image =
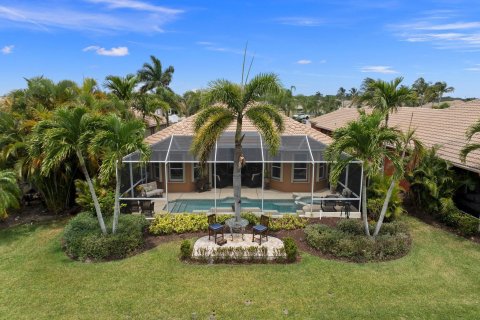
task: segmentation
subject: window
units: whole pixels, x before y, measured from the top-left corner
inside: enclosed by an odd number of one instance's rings
[[[280,163],[272,163],[271,168],[271,178],[274,180],[279,180],[280,182],[282,175],[282,164]]]
[[[293,181],[296,182],[306,182],[308,179],[308,164],[306,163],[294,163],[293,168]]]
[[[175,182],[183,182],[184,180],[184,164],[182,163],[170,163],[169,166],[169,180]]]
[[[318,181],[323,180],[327,178],[327,164],[325,163],[319,163],[318,168],[317,182]]]

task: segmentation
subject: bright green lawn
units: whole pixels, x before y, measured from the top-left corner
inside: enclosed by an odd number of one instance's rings
[[[324,260],[304,253],[301,263],[290,265],[217,265],[213,266],[187,265],[178,260],[179,242],[164,244],[143,254],[118,262],[87,264],[71,261],[61,251],[59,242],[63,223],[18,227],[0,232],[0,319],[50,319],[54,318],[81,319],[191,319],[192,313],[196,313],[199,319],[206,319],[214,309],[218,319],[280,319],[284,318],[307,319],[357,318],[402,319],[420,318],[425,319],[480,319],[480,246],[463,239],[433,228],[416,220],[408,219],[413,231],[413,249],[409,255],[397,261],[362,265]],[[244,304],[246,300],[253,300],[251,305]],[[288,317],[282,312],[288,308]]]

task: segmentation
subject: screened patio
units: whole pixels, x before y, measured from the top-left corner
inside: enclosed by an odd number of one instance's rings
[[[348,203],[353,213],[358,213],[361,200],[361,179],[362,165],[360,161],[352,161],[343,173],[335,190],[328,185],[328,162],[324,157],[326,145],[308,136],[300,135],[282,136],[278,154],[271,155],[263,138],[258,132],[245,132],[242,144],[246,165],[242,171],[242,199],[246,196],[245,203],[251,198],[256,198],[255,207],[261,212],[273,212],[271,202],[275,199],[285,201],[285,207],[296,212],[327,217],[328,208],[334,211],[343,204]],[[137,151],[123,158],[123,162],[118,171],[122,178],[121,197],[122,202],[155,203],[150,211],[179,212],[178,203],[193,199],[201,200],[206,203],[201,205],[199,201],[191,203],[193,207],[198,206],[200,210],[190,210],[194,212],[204,211],[215,212],[231,212],[231,207],[226,205],[233,193],[231,186],[231,176],[234,160],[234,132],[226,132],[217,140],[204,168],[189,150],[194,137],[187,135],[172,135],[152,145],[150,158],[144,162]]]

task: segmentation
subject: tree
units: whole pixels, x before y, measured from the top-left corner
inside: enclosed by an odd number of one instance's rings
[[[416,93],[418,105],[421,106],[428,102],[428,100],[430,93],[431,83],[425,81],[424,77],[420,77],[413,83],[412,87],[412,91]]]
[[[34,129],[36,140],[33,141],[34,147],[38,149],[42,156],[41,173],[46,176],[61,165],[67,159],[72,156],[76,156],[79,162],[80,169],[84,175],[90,190],[101,230],[105,235],[107,232],[98,200],[93,184],[88,171],[85,156],[88,146],[95,135],[95,131],[98,123],[93,117],[88,114],[87,109],[80,107],[75,107],[70,109],[64,108],[60,108],[54,112],[51,119],[43,120],[37,124]]]
[[[270,103],[274,105],[279,107],[285,114],[285,115],[290,116],[291,112],[295,111],[295,99],[292,94],[292,89],[286,89],[282,88],[275,94],[270,95],[267,99]],[[292,88],[294,88],[293,85]]]
[[[217,140],[230,124],[236,123],[233,177],[233,181],[235,204],[235,216],[238,221],[240,217],[241,207],[241,170],[245,162],[242,149],[242,143],[243,139],[242,128],[244,117],[248,117],[253,124],[258,130],[267,144],[271,154],[276,154],[280,145],[280,134],[284,129],[283,118],[276,108],[262,101],[265,94],[272,94],[280,90],[280,85],[277,76],[273,74],[259,74],[248,82],[248,76],[244,79],[242,72],[242,82],[238,84],[222,79],[211,82],[207,97],[210,106],[202,110],[197,116],[194,124],[195,134],[191,150],[200,160],[204,164],[207,160]]]
[[[1,170],[0,173],[0,220],[4,219],[8,216],[7,213],[7,208],[18,207],[20,206],[19,199],[21,196],[21,191],[18,185],[15,173],[9,170]]]
[[[129,74],[124,77],[110,75],[106,77],[106,81],[104,82],[104,86],[108,89],[119,99],[126,103],[130,101],[134,96],[135,92],[135,88],[138,83],[138,79],[134,74]]]
[[[476,150],[480,150],[480,143],[470,143],[472,138],[475,134],[480,133],[480,121],[479,121],[475,123],[466,131],[467,144],[461,151],[460,153],[460,157],[461,161],[465,163],[468,154]]]
[[[114,114],[110,114],[102,121],[101,128],[92,141],[89,148],[91,153],[102,155],[102,164],[100,168],[100,179],[105,182],[110,180],[114,174],[116,179],[114,210],[112,229],[112,233],[116,233],[120,211],[119,199],[120,197],[121,175],[117,168],[122,165],[122,161],[123,157],[133,152],[138,151],[142,159],[146,159],[150,152],[149,147],[143,142],[144,138],[144,125],[142,121],[136,120],[124,121],[118,116]]]
[[[360,115],[358,120],[350,122],[344,127],[338,129],[333,132],[333,143],[326,149],[326,158],[332,162],[330,179],[332,184],[336,184],[341,174],[351,160],[359,160],[363,162],[362,195],[362,216],[366,235],[370,236],[367,214],[367,193],[366,191],[368,179],[379,171],[385,158],[389,159],[395,166],[396,168],[400,168],[398,154],[395,150],[386,149],[384,145],[389,145],[394,146],[398,145],[398,131],[381,125],[384,118],[383,112],[375,111],[368,116],[364,111],[359,111]]]
[[[190,115],[197,113],[201,108],[204,103],[203,100],[204,100],[205,92],[202,90],[192,90],[185,92],[183,95],[183,101],[185,104],[185,112],[187,116]]]
[[[454,87],[448,87],[447,83],[443,81],[441,82],[437,82],[433,85],[434,91],[435,92],[438,99],[438,104],[440,104],[442,98],[444,93],[454,92]]]
[[[337,92],[337,96],[341,101],[341,106],[343,109],[344,105],[344,101],[346,96],[346,89],[342,87],[340,87]]]
[[[411,90],[405,86],[399,86],[403,80],[403,77],[397,77],[392,81],[388,82],[381,80],[369,80],[365,82],[366,91],[362,98],[362,100],[366,102],[375,109],[381,111],[385,116],[385,126],[388,126],[389,114],[395,111],[406,102],[411,99]]]
[[[141,92],[147,92],[155,90],[159,88],[168,88],[172,79],[174,71],[174,66],[169,66],[163,71],[161,61],[157,58],[151,54],[150,58],[152,63],[144,63],[142,68],[137,72],[139,80],[143,84],[140,89]]]
[[[350,107],[354,104],[358,104],[359,92],[355,87],[353,87],[349,90],[349,94],[351,101],[349,108]]]

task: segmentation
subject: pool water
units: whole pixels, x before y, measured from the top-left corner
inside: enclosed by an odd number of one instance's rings
[[[207,211],[216,205],[215,204],[213,199],[181,199],[169,202],[170,212],[174,213],[187,212],[192,212],[195,210],[203,210]],[[295,204],[294,200],[274,199],[264,199],[264,210],[275,210],[281,213],[295,213],[303,206]],[[250,207],[261,208],[261,199],[254,199],[242,198],[242,208]],[[228,197],[230,198],[217,199],[217,207],[231,208],[234,202],[234,197]]]

